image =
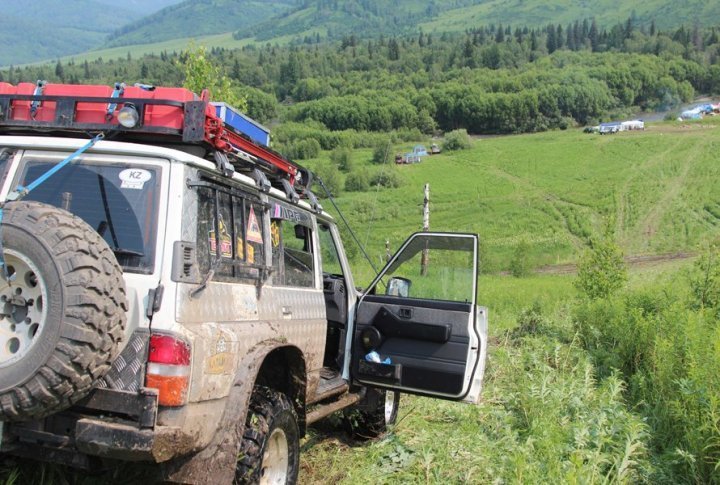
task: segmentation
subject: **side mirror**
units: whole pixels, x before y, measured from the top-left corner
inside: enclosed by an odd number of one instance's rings
[[[400,277],[392,277],[389,281],[386,290],[386,295],[391,296],[405,297],[409,297],[409,292],[412,282],[408,279]]]

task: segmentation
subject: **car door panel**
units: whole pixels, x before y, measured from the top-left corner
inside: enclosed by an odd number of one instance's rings
[[[476,329],[477,319],[474,294],[476,284],[477,240],[475,235],[440,235],[444,240],[433,240],[434,233],[418,233],[409,239],[371,286],[370,291],[361,298],[357,308],[351,370],[358,383],[400,390],[404,392],[460,400],[471,394],[475,396],[480,392],[471,392],[471,387],[479,387],[482,376],[476,375],[476,369],[484,370],[484,365],[478,366],[479,359],[485,355],[485,339]],[[414,245],[415,254],[427,247],[437,248],[454,237],[469,239],[457,244],[461,250],[469,253],[471,277],[468,290],[473,295],[459,301],[394,294],[390,295],[376,294],[386,272],[390,275],[407,261],[414,265],[414,255],[402,254],[407,247],[413,248],[411,241],[415,236],[426,237]],[[400,278],[420,288],[432,286],[432,280],[423,281],[419,275],[413,273],[414,283],[404,277]],[[437,256],[436,265],[440,265],[443,258]]]

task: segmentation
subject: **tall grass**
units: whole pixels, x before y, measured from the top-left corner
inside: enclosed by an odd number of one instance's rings
[[[689,281],[701,278],[701,268],[697,266],[684,278],[676,278],[670,283],[645,286],[608,299],[579,304],[574,310],[574,324],[583,347],[587,349],[601,376],[612,376],[619,372],[628,384],[627,395],[629,401],[644,418],[650,429],[650,445],[656,466],[651,477],[654,481],[681,483],[720,483],[720,321],[717,308],[699,306],[694,294],[689,291]]]

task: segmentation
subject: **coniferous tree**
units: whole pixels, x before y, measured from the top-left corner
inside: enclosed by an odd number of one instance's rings
[[[548,53],[552,54],[557,49],[556,34],[555,26],[551,25],[547,29],[547,34],[546,45]]]
[[[599,35],[597,23],[595,18],[593,18],[588,35],[589,41],[590,39],[591,48],[593,52],[597,52],[599,48]]]

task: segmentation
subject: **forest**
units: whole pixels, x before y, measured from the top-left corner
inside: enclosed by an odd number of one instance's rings
[[[237,93],[247,99],[249,115],[266,124],[294,122],[308,124],[308,130],[292,129],[293,141],[278,130],[276,141],[282,149],[307,138],[315,138],[324,150],[338,147],[328,139],[342,140],[344,137],[318,137],[315,121],[326,131],[387,132],[395,130],[424,134],[463,128],[472,134],[501,134],[534,132],[589,124],[641,111],[670,110],[700,94],[720,93],[720,41],[717,28],[682,27],[660,32],[654,25],[637,25],[632,17],[608,29],[599,27],[593,19],[578,20],[567,25],[548,25],[542,28],[515,27],[498,25],[480,26],[459,34],[426,34],[361,40],[352,34],[336,42],[323,42],[320,36],[309,36],[289,45],[251,44],[240,50],[213,49],[207,54],[227,77]],[[182,85],[187,51],[134,58],[129,50],[126,58],[19,67],[0,71],[0,81],[15,83],[46,79],[51,82],[89,83],[140,82],[162,85]],[[314,155],[300,153],[300,158]]]

